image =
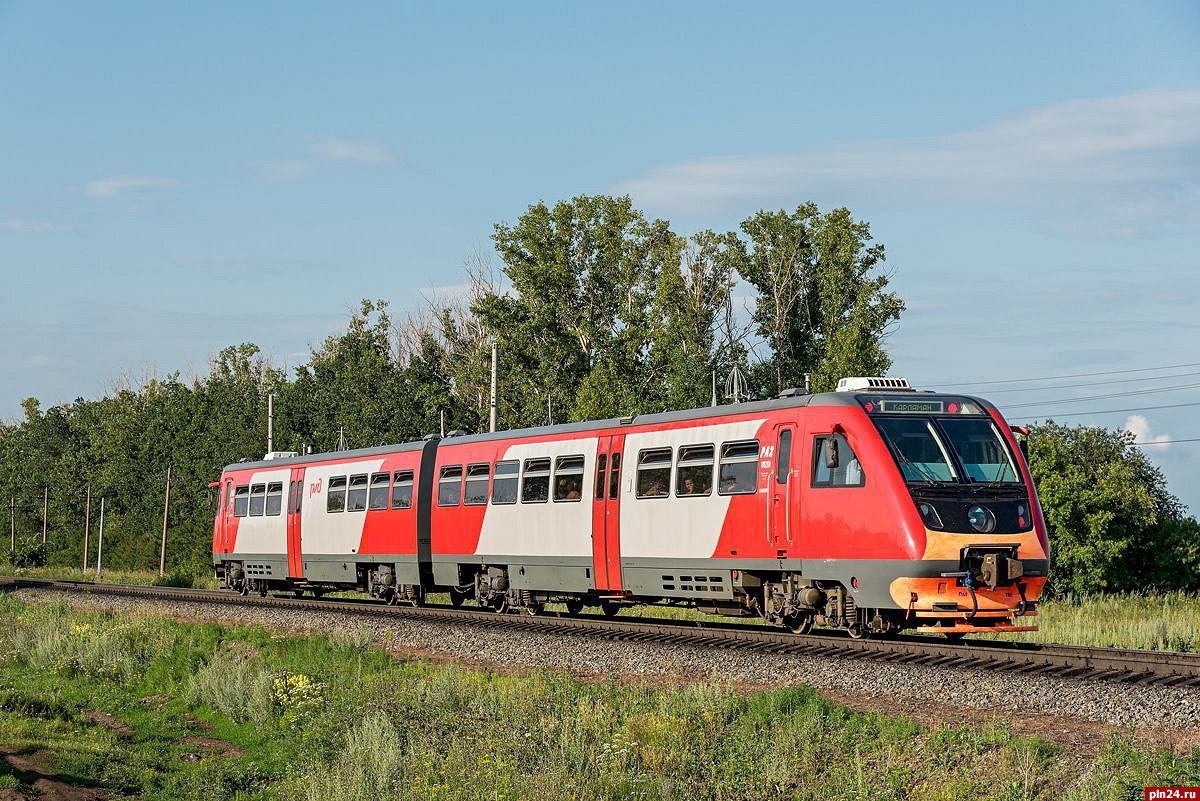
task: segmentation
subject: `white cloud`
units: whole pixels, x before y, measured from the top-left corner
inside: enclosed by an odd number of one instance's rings
[[[90,182],[84,187],[84,191],[90,196],[98,198],[111,198],[127,193],[148,190],[169,188],[175,186],[175,181],[167,178],[148,176],[115,176]]]
[[[297,179],[309,173],[313,166],[309,161],[302,159],[280,159],[255,162],[255,167],[261,179],[271,181],[284,181]]]
[[[773,202],[833,194],[910,200],[915,196],[1006,198],[1027,201],[1106,194],[1116,215],[1137,218],[1166,212],[1195,221],[1200,185],[1200,88],[1173,90],[1149,90],[1126,95],[1051,103],[969,131],[911,140],[871,141],[764,156],[714,156],[665,165],[617,185],[644,205],[672,210],[711,210],[754,202]]]
[[[1148,443],[1147,450],[1164,450],[1168,448],[1171,440],[1170,436],[1166,434],[1153,434],[1150,421],[1144,415],[1130,415],[1125,422],[1123,428],[1134,435],[1136,443]]]
[[[310,146],[309,150],[313,155],[327,160],[355,162],[366,164],[384,165],[396,163],[397,159],[385,145],[367,140],[351,140],[328,138]]]

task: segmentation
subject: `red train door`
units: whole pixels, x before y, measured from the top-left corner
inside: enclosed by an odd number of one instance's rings
[[[792,513],[793,505],[798,495],[794,490],[791,473],[794,432],[794,426],[789,424],[775,426],[774,437],[774,458],[772,462],[772,470],[768,478],[769,505],[768,510],[768,538],[770,543],[777,548],[783,548],[794,542],[793,522],[795,517]]]
[[[303,568],[301,548],[301,511],[304,489],[304,467],[292,468],[287,510],[287,543],[289,570],[289,576],[293,578],[303,578]]]
[[[621,587],[619,540],[619,505],[622,465],[623,434],[600,436],[598,441],[593,514],[593,542],[595,581],[596,589],[602,591],[619,591]]]
[[[225,554],[231,552],[231,542],[234,523],[234,487],[232,479],[225,481],[225,488],[223,497],[224,505],[224,511],[221,524],[220,537],[220,551]]]

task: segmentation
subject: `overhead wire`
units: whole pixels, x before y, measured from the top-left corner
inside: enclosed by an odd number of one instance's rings
[[[1039,415],[1008,418],[1014,421],[1033,420],[1042,419],[1048,417],[1074,417],[1107,414],[1148,411],[1166,409],[1200,406],[1200,402],[1185,403],[1115,409],[1098,410],[1081,412],[1070,412],[1048,415]]]
[[[933,381],[927,383],[961,386],[978,386],[1023,383],[1037,381],[1048,381],[1073,378],[1080,378],[1107,375],[1119,375],[1135,373],[1151,372],[1163,370],[1196,367],[1200,367],[1200,362],[1153,367],[1071,374],[1066,374],[1055,376],[1046,376],[997,380],[975,381]]]
[[[1006,404],[1007,408],[1021,408],[1033,406],[1049,406],[1060,405],[1068,403],[1083,402],[1113,398],[1133,396],[1184,389],[1192,389],[1200,387],[1200,382],[1148,389],[1136,390],[1125,392],[1088,396],[1082,396],[1050,400],[1031,401],[1013,404]]]

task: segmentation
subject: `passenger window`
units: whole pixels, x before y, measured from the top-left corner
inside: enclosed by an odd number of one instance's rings
[[[356,512],[365,511],[367,505],[368,485],[368,477],[366,474],[352,475],[349,480],[349,489],[347,505],[347,511],[352,512]]]
[[[385,472],[381,473],[376,473],[371,476],[368,504],[368,510],[387,510],[389,502],[389,474]]]
[[[438,506],[456,506],[460,503],[462,492],[462,474],[463,470],[461,465],[454,465],[441,468],[438,486]]]
[[[607,454],[600,454],[597,459],[597,469],[595,483],[595,500],[604,500],[605,494],[607,458]]]
[[[759,445],[757,441],[724,443],[721,450],[719,481],[719,494],[724,495],[755,493],[757,487]]]
[[[548,500],[550,475],[550,459],[546,458],[530,459],[525,461],[521,497],[522,503],[544,503]]]
[[[780,435],[779,439],[776,470],[776,483],[786,485],[790,471],[790,462],[792,435],[791,429],[785,429]]]
[[[247,485],[237,486],[235,491],[234,502],[234,513],[235,517],[243,517],[247,516],[248,507],[249,489]]]
[[[266,503],[265,514],[269,516],[279,516],[282,511],[282,482],[274,482],[267,485]]]
[[[519,462],[515,461],[502,461],[496,463],[492,487],[492,503],[497,505],[508,504],[513,504],[517,503]]]
[[[554,498],[555,502],[566,501],[578,501],[582,498],[584,465],[584,456],[564,456],[556,458],[555,469],[555,491]]]
[[[637,479],[636,494],[638,498],[666,497],[670,491],[670,484],[672,457],[672,451],[669,447],[642,451],[639,456],[637,471]]]
[[[407,509],[411,507],[413,487],[413,471],[397,471],[394,475],[394,482],[392,487],[391,502],[392,509]]]
[[[467,466],[464,504],[469,505],[486,505],[488,496],[488,485],[490,470],[490,464],[473,464]]]
[[[609,481],[609,488],[608,499],[617,499],[619,491],[620,481],[621,453],[612,453]]]
[[[251,486],[249,512],[249,516],[262,516],[264,512],[265,498],[265,484],[256,484]]]
[[[817,488],[850,487],[860,487],[865,485],[865,474],[856,456],[845,437],[839,434],[814,436],[813,445],[813,470],[812,487]],[[831,469],[826,466],[824,455],[825,441],[834,439],[838,443],[839,466]]]
[[[346,476],[330,477],[328,484],[327,499],[327,512],[332,513],[339,513],[345,511],[346,493]]]
[[[681,447],[678,460],[676,480],[676,495],[680,497],[707,496],[711,494],[713,480],[714,446],[710,445],[697,445]]]

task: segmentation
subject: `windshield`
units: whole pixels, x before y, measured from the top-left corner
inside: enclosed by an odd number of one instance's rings
[[[893,452],[906,482],[946,482],[961,481],[965,483],[988,482],[1020,484],[1021,480],[1010,454],[994,424],[989,420],[980,418],[940,417],[935,425],[933,419],[912,417],[904,418],[878,417],[873,419]],[[951,452],[957,457],[957,463],[949,457]],[[958,465],[965,474],[960,479]]]
[[[906,481],[952,481],[958,478],[941,441],[927,418],[875,418],[876,424],[897,457],[899,465]]]
[[[992,421],[983,419],[945,418],[939,421],[941,428],[945,432],[969,479],[979,482],[1019,483],[1019,475],[1001,438]]]

